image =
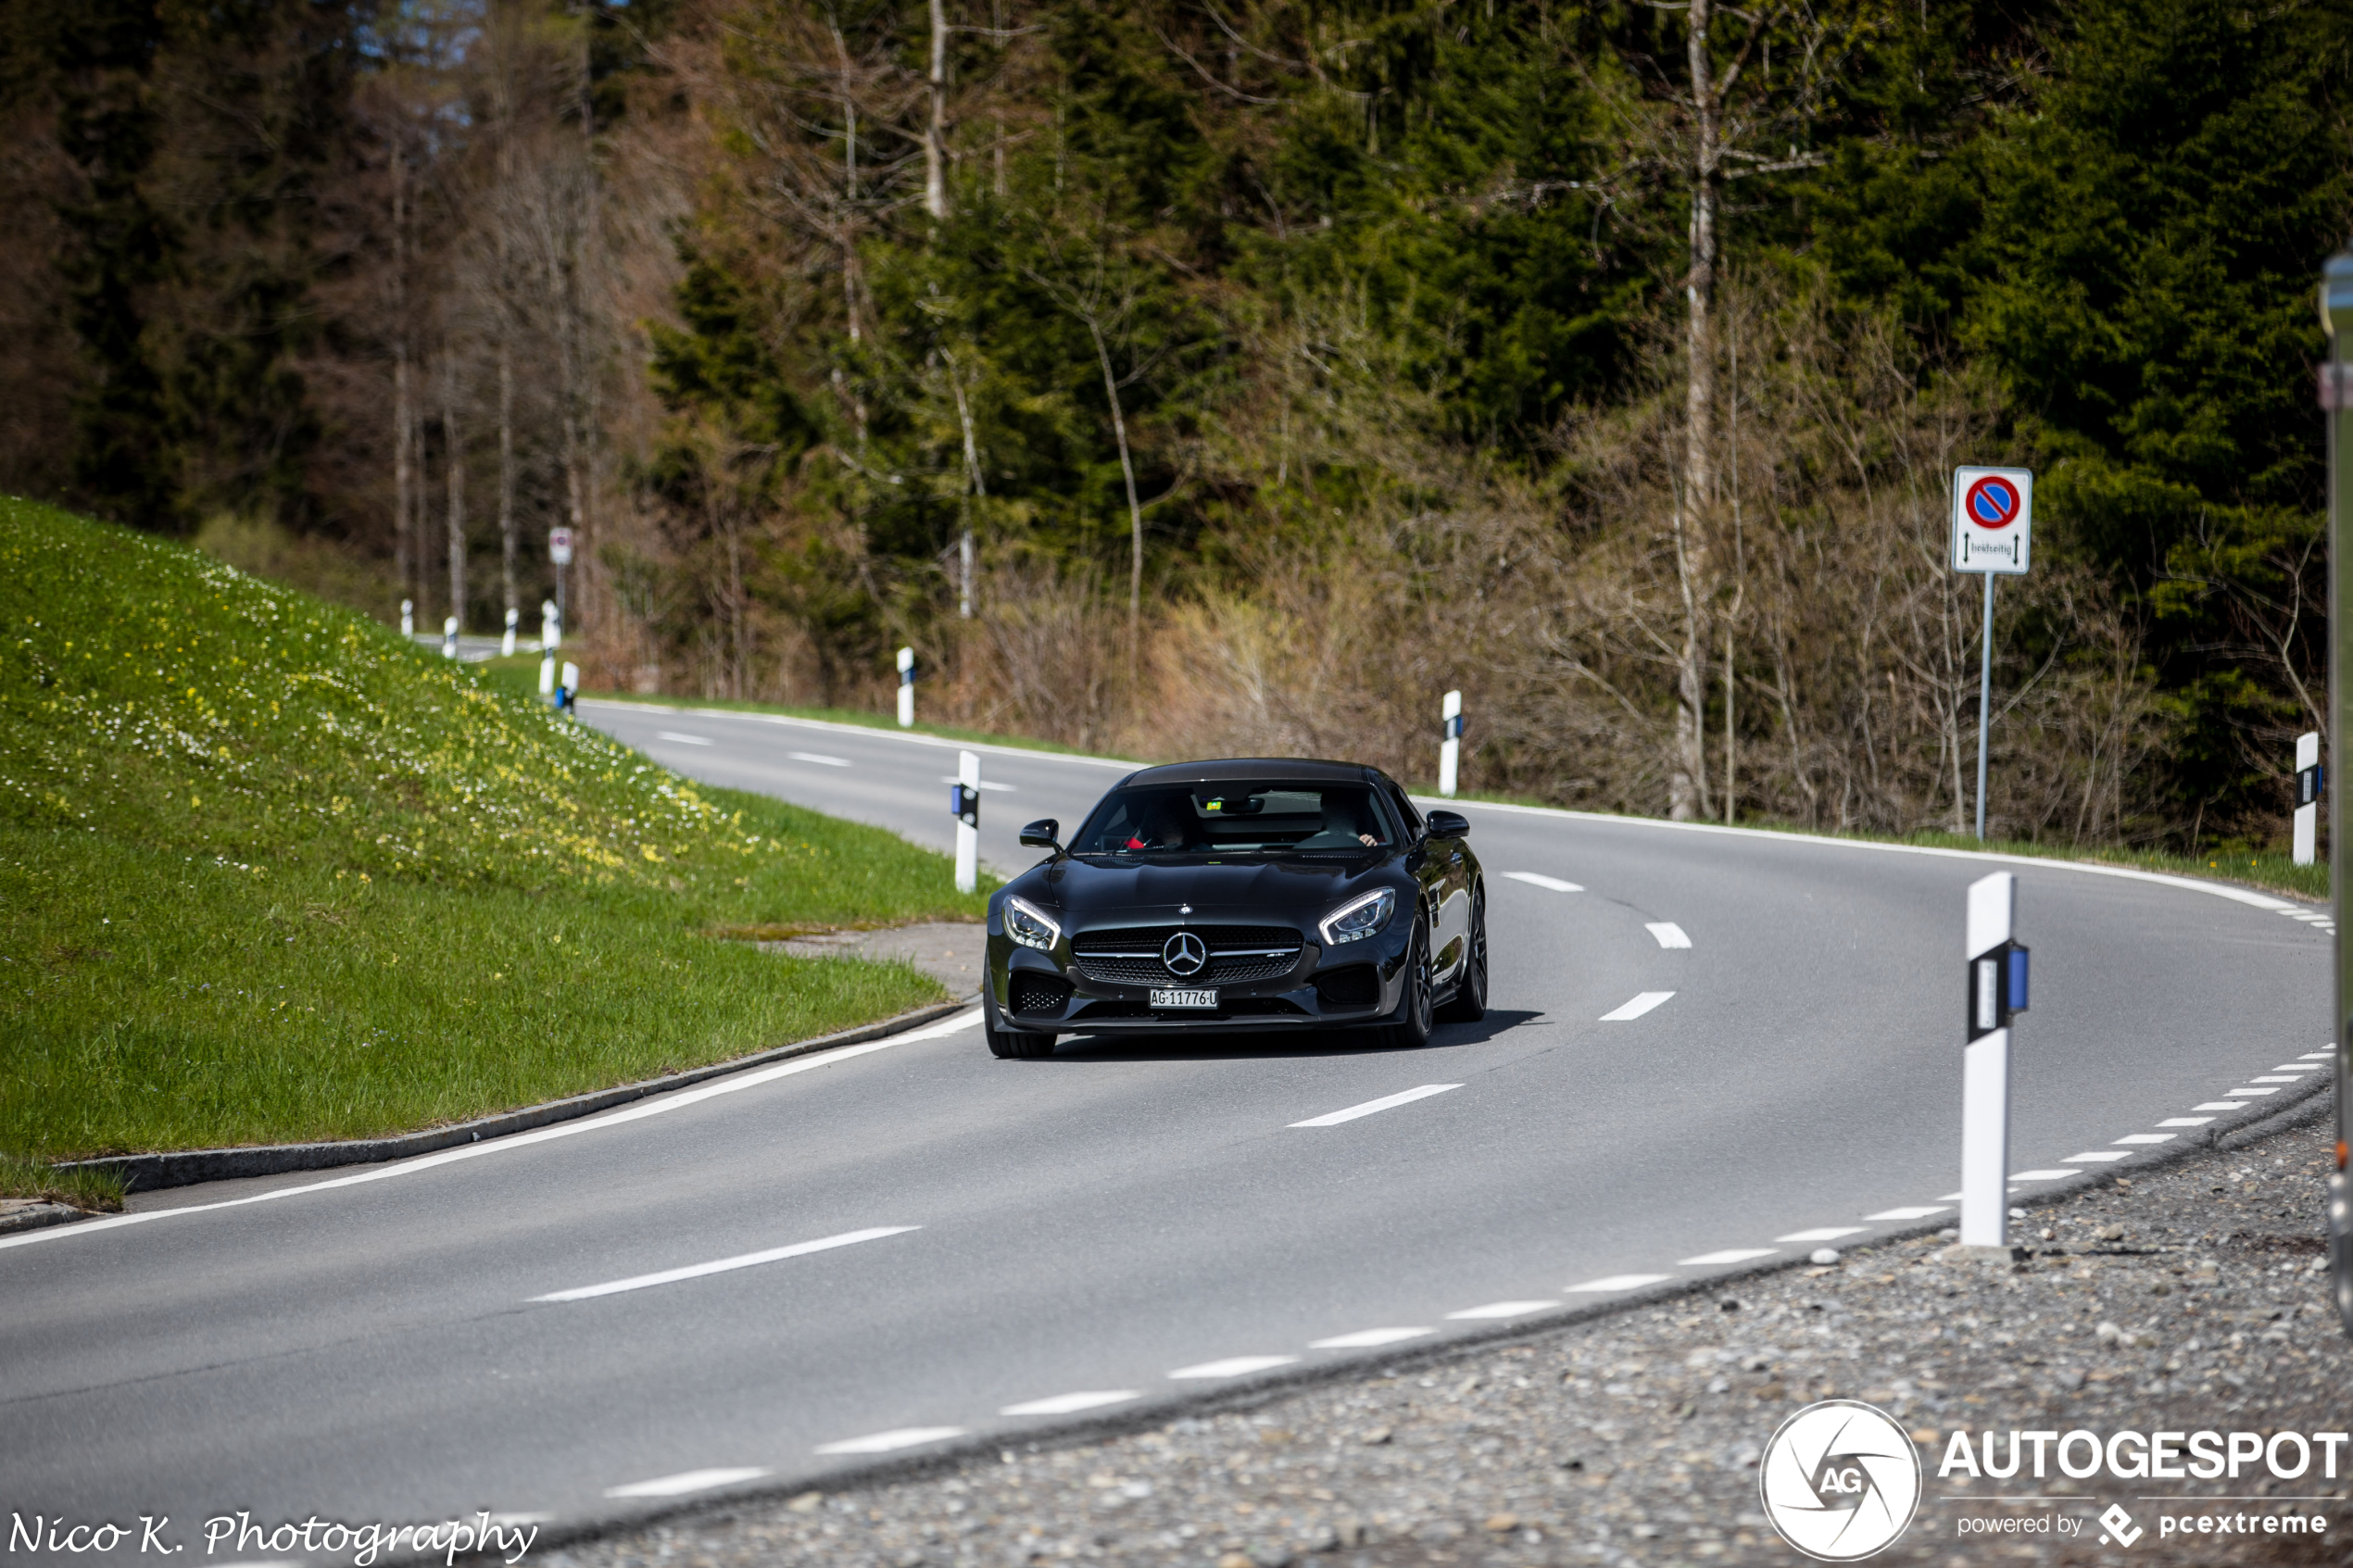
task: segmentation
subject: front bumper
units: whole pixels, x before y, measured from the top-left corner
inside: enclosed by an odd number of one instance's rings
[[[1412,921],[1392,920],[1387,929],[1371,938],[1327,951],[1314,935],[1308,935],[1295,962],[1279,975],[1217,985],[1217,1009],[1154,1010],[1149,997],[1155,988],[1189,988],[1189,982],[1170,976],[1149,984],[1126,984],[1090,977],[1074,967],[1071,941],[1082,933],[1066,933],[1051,953],[1013,942],[992,920],[988,937],[987,982],[995,1010],[1006,1028],[1057,1033],[1166,1033],[1353,1026],[1372,1022],[1396,1011],[1402,998]],[[1372,982],[1368,994],[1363,977],[1368,970]]]

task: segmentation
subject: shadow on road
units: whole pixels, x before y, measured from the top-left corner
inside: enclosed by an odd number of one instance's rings
[[[1156,1036],[1076,1035],[1063,1041],[1048,1061],[1070,1064],[1151,1060],[1201,1060],[1338,1057],[1387,1052],[1393,1049],[1378,1044],[1373,1031],[1357,1029],[1312,1029]],[[1478,1023],[1440,1025],[1428,1047],[1408,1054],[1424,1055],[1487,1041],[1543,1016],[1529,1010],[1492,1010]]]

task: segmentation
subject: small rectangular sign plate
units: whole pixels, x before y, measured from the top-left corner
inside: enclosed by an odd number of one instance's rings
[[[1210,989],[1154,989],[1150,994],[1150,1006],[1155,1009],[1214,1009],[1217,1005],[1217,992]]]

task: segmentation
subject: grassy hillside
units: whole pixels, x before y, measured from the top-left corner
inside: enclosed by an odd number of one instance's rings
[[[0,1152],[54,1160],[99,1152],[382,1134],[620,1082],[889,1014],[940,995],[906,967],[783,960],[719,937],[735,931],[977,917],[982,899],[954,895],[946,860],[890,835],[753,797],[699,787],[363,620],[175,546],[19,500],[0,498],[0,994],[8,1047],[0,1057]]]

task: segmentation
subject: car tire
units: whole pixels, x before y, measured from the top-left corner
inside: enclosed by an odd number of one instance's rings
[[[1035,1060],[1051,1056],[1057,1037],[1053,1033],[1012,1030],[1000,1027],[997,1012],[993,1005],[984,1006],[983,1026],[986,1042],[994,1058],[1014,1060]]]
[[[1488,935],[1482,887],[1475,896],[1466,961],[1453,996],[1438,1012],[1439,1021],[1449,1022],[1477,1022],[1486,1016],[1488,995]]]
[[[1428,1044],[1435,1022],[1431,998],[1429,946],[1427,928],[1417,920],[1407,955],[1404,984],[1395,1019],[1379,1031],[1382,1045],[1394,1048],[1416,1048]]]

